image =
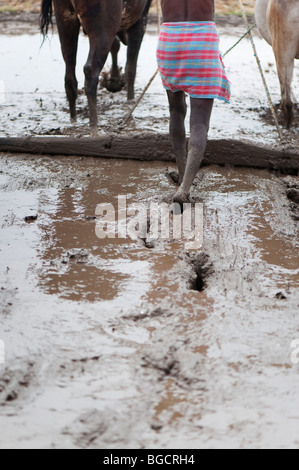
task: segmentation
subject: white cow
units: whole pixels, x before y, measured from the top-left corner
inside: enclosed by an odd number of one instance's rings
[[[275,56],[281,89],[282,100],[281,104],[286,127],[290,128],[293,122],[294,116],[294,104],[295,100],[292,94],[291,83],[292,83],[294,68],[294,60],[299,58],[299,0],[257,0],[255,10],[256,22],[261,34],[268,43],[272,46]]]

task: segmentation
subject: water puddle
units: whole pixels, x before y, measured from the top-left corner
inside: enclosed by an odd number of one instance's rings
[[[80,37],[77,64],[77,76],[79,84],[78,113],[78,120],[75,125],[70,123],[64,89],[64,63],[62,58],[58,36],[56,32],[41,46],[41,37],[38,33],[30,34],[11,35],[7,33],[0,35],[0,52],[2,67],[0,77],[5,86],[5,101],[1,106],[3,120],[0,128],[2,135],[20,136],[25,135],[89,135],[86,98],[83,93],[84,81],[83,69],[88,53],[88,40],[82,33]],[[215,101],[210,130],[210,137],[214,139],[245,139],[264,144],[276,144],[277,132],[271,117],[266,118],[268,106],[266,95],[249,41],[245,40],[225,57],[227,73],[232,84],[232,101],[230,105]],[[168,102],[158,76],[134,113],[134,119],[126,131],[168,132]],[[98,97],[100,132],[114,132],[115,123],[122,119],[132,107],[132,103],[126,103],[126,91],[115,94],[99,89]],[[143,42],[138,64],[136,88],[137,97],[157,68],[156,61],[157,29],[152,24],[148,29]],[[275,68],[272,49],[257,36],[256,43],[262,66],[267,72],[267,80],[274,103],[280,103],[280,91]],[[242,35],[241,31],[227,33],[226,27],[220,27],[222,53],[228,50]],[[288,140],[298,145],[297,127],[287,134]],[[119,56],[119,63],[124,69],[126,58],[126,48],[122,45]],[[298,75],[294,76],[294,89],[298,84]],[[22,42],[24,54],[20,57],[19,49]],[[107,71],[111,65],[110,56],[106,65]],[[20,70],[14,69],[17,62]]]

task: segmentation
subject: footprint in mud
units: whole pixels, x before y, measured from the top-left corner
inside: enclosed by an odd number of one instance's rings
[[[71,425],[64,428],[62,434],[71,436],[76,446],[84,448],[88,447],[106,432],[108,428],[108,416],[107,414],[96,409],[90,409],[78,417]]]
[[[122,317],[122,320],[131,320],[135,322],[142,320],[163,317],[163,318],[168,317],[172,315],[172,312],[160,307],[157,307],[157,308],[145,310],[144,312],[140,313],[141,312],[130,314],[131,315],[126,315]]]
[[[24,221],[28,223],[31,223],[36,221],[38,217],[38,215],[36,214],[32,215],[25,216]]]
[[[199,390],[205,390],[205,381],[203,378],[203,366],[202,357],[198,354],[187,350],[185,346],[183,348],[178,345],[169,344],[168,339],[164,337],[160,338],[159,335],[154,339],[155,343],[155,348],[151,347],[147,352],[146,349],[142,359],[142,364],[143,368],[151,368],[157,371],[160,377],[159,380],[172,377],[180,387],[185,388],[186,386]]]
[[[199,255],[195,255],[190,261],[193,271],[190,280],[189,285],[189,289],[195,291],[200,292],[204,291],[207,286],[207,282],[209,277],[213,271],[213,266],[208,255],[204,253],[200,253]]]
[[[275,296],[276,299],[279,300],[287,300],[287,297],[285,293],[283,292],[278,292]]]
[[[132,428],[135,423],[135,417],[132,417],[133,421],[126,415],[119,413],[112,409],[99,410],[95,408],[91,408],[81,414],[69,425],[62,430],[62,434],[69,437],[77,447],[86,449],[87,448],[93,449],[106,448],[106,449],[114,442],[121,442],[124,449],[127,445],[127,440],[131,435]]]
[[[141,243],[143,243],[144,247],[148,249],[154,249],[156,246],[156,241],[154,240],[149,240],[145,238],[144,240],[144,238],[140,238]]]
[[[294,187],[294,188],[289,189],[287,194],[288,198],[288,199],[297,204],[299,204],[299,189],[298,189]]]
[[[292,213],[292,217],[297,221],[299,221],[299,185],[295,184],[291,185],[290,184],[287,191],[287,195],[289,202],[290,200],[290,205]]]
[[[173,170],[168,169],[165,171],[165,175],[171,183],[174,183],[175,185],[179,185],[179,174],[178,172]]]
[[[62,262],[65,264],[69,263],[67,262],[70,261],[74,261],[78,264],[84,264],[86,263],[88,259],[89,253],[83,250],[80,249],[76,250],[68,251],[66,255],[63,259]]]
[[[19,288],[18,287],[14,288],[1,286],[0,291],[1,307],[1,311],[2,315],[7,315],[11,313],[11,310],[14,304],[15,299],[19,292]]]
[[[34,369],[34,364],[30,362],[26,364],[18,370],[11,370],[7,369],[2,375],[0,379],[0,404],[2,405],[7,402],[11,402],[16,400],[22,396],[25,391],[29,386],[32,381],[35,374]]]

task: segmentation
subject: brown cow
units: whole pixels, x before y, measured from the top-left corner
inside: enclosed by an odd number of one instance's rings
[[[84,68],[85,78],[85,90],[88,101],[91,127],[97,127],[97,109],[96,100],[99,75],[106,61],[108,55],[112,48],[113,64],[115,66],[119,43],[117,35],[128,45],[126,73],[128,95],[128,99],[134,98],[134,85],[138,55],[143,37],[148,13],[152,0],[43,0],[41,7],[41,30],[43,34],[47,34],[49,26],[52,22],[53,6],[54,4],[56,20],[64,59],[66,65],[65,82],[66,92],[70,107],[71,118],[76,119],[77,80],[75,73],[77,49],[80,26],[89,37],[90,47],[89,55]]]

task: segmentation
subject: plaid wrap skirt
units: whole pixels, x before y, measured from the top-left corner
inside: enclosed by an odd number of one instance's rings
[[[214,22],[179,22],[177,23],[163,23],[158,43],[157,52],[157,58],[158,66],[164,88],[173,92],[184,91],[193,98],[203,98],[218,99],[229,102],[231,93],[230,87],[230,83],[226,76],[225,70],[219,50],[219,36]]]

